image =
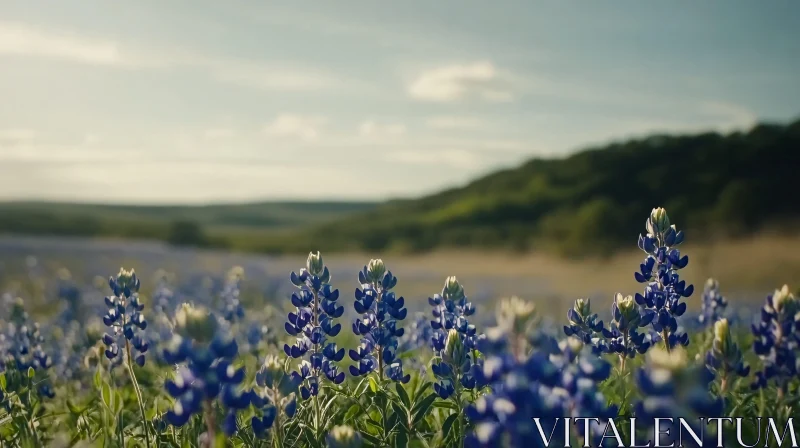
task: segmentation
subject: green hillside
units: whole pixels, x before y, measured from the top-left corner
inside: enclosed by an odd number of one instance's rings
[[[554,250],[568,255],[611,250],[631,243],[629,235],[639,233],[652,206],[665,206],[674,222],[693,232],[692,239],[723,238],[755,232],[765,227],[795,230],[800,228],[800,202],[797,191],[800,162],[800,120],[788,125],[761,124],[746,132],[723,135],[712,133],[683,136],[658,135],[585,150],[560,159],[533,159],[517,168],[498,171],[464,186],[418,199],[391,201],[383,204],[335,202],[286,202],[201,206],[129,206],[47,203],[0,203],[0,233],[156,238],[183,245],[216,246],[249,251],[276,252],[319,250],[328,251],[423,251],[443,247],[471,247]]]
[[[294,229],[337,219],[356,212],[364,212],[377,204],[364,202],[271,202],[240,204],[197,206],[146,206],[79,204],[36,202],[0,202],[0,233],[39,235],[96,236],[163,239],[183,244],[228,246],[234,236],[267,233],[290,228]]]
[[[666,206],[673,221],[694,232],[693,238],[721,238],[752,232],[767,226],[780,226],[791,229],[800,217],[800,198],[798,194],[798,169],[800,165],[800,120],[788,125],[760,124],[749,131],[723,135],[712,133],[684,136],[659,135],[582,151],[561,159],[534,159],[517,168],[496,172],[464,186],[419,199],[391,202],[367,212],[324,224],[303,232],[303,237],[266,242],[261,250],[387,250],[392,249],[422,251],[445,246],[507,247],[516,249],[543,248],[574,254],[617,248],[643,229],[646,217],[653,206]]]

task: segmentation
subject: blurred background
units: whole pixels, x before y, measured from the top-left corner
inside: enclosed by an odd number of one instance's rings
[[[575,297],[591,297],[609,304],[613,292],[633,293],[641,289],[632,277],[643,257],[635,242],[652,207],[665,206],[673,223],[688,234],[682,250],[691,260],[682,275],[699,288],[712,275],[735,304],[758,304],[775,288],[800,278],[800,203],[797,179],[800,162],[800,46],[796,26],[800,3],[780,0],[767,6],[753,2],[645,4],[628,0],[601,4],[455,1],[382,3],[351,1],[310,5],[236,1],[53,2],[47,5],[0,0],[0,291],[46,298],[47,288],[25,290],[31,278],[71,278],[76,284],[91,285],[95,276],[114,275],[121,265],[136,268],[147,285],[159,269],[171,272],[183,286],[221,279],[232,266],[243,266],[250,299],[257,304],[283,297],[289,289],[288,272],[303,267],[308,251],[320,249],[345,295],[357,286],[357,270],[372,257],[382,257],[400,280],[398,290],[414,308],[422,308],[426,297],[439,291],[446,275],[457,275],[477,302],[513,294],[539,302],[541,310],[560,316]],[[699,300],[688,300],[690,309],[699,309]]]

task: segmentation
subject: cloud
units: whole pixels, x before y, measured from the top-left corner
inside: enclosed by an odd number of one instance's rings
[[[298,138],[305,141],[312,141],[316,139],[319,133],[319,129],[327,123],[327,118],[319,116],[290,114],[280,114],[276,119],[265,127],[265,131],[268,135]]]
[[[431,117],[426,120],[426,126],[436,129],[473,129],[482,127],[484,124],[481,120],[475,117],[463,116],[434,116],[436,117]]]
[[[385,156],[387,161],[406,164],[421,165],[444,165],[450,167],[462,169],[474,169],[480,167],[484,162],[483,158],[473,152],[457,149],[448,149],[444,150],[401,150],[389,152]]]
[[[341,84],[337,78],[324,70],[315,67],[299,66],[295,63],[240,59],[207,55],[201,51],[194,51],[181,48],[159,47],[136,47],[94,37],[81,36],[74,33],[49,30],[20,23],[0,22],[0,56],[18,56],[60,59],[82,64],[122,67],[133,69],[148,69],[189,68],[206,73],[213,79],[223,83],[264,90],[303,91],[326,89]]]
[[[366,120],[359,127],[359,134],[363,136],[398,136],[406,133],[406,128],[404,124],[400,123],[381,124],[371,120]]]
[[[64,59],[90,64],[103,65],[116,65],[122,63],[122,57],[116,44],[110,41],[87,39],[70,34],[53,32],[17,23],[0,22],[0,55],[12,55],[46,57]]]
[[[408,87],[409,94],[417,100],[435,102],[450,102],[470,97],[492,102],[505,102],[514,100],[514,96],[509,88],[508,83],[491,62],[475,62],[470,64],[445,66],[422,73]]]

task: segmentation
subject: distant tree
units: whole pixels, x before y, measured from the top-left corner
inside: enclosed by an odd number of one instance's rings
[[[189,221],[176,221],[170,224],[167,240],[170,244],[178,246],[204,246],[209,242],[205,235],[201,226],[195,222]]]

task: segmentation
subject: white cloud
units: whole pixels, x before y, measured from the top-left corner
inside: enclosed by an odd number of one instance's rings
[[[402,150],[387,152],[385,157],[387,161],[407,164],[420,165],[444,165],[450,167],[462,169],[475,169],[480,167],[484,162],[483,158],[473,152],[457,149],[448,149],[444,150]]]
[[[463,116],[434,116],[436,117],[431,117],[426,120],[426,126],[436,129],[473,129],[482,127],[484,124],[481,120],[475,117]]]
[[[340,84],[336,77],[319,68],[302,66],[293,63],[227,58],[179,48],[159,47],[136,47],[105,39],[83,36],[73,33],[44,29],[21,23],[0,22],[0,55],[63,59],[82,64],[113,66],[140,69],[159,69],[179,67],[188,67],[207,74],[219,82],[263,90],[302,91],[325,89]]]
[[[400,123],[394,123],[382,124],[371,120],[366,120],[359,127],[359,134],[363,136],[399,136],[405,134],[406,128],[404,124]]]
[[[312,141],[316,139],[319,133],[319,129],[327,123],[327,119],[321,116],[289,114],[280,114],[276,119],[265,127],[265,132],[270,135],[284,137],[289,137],[298,138],[305,141]]]
[[[470,97],[474,97],[493,102],[505,102],[515,99],[507,83],[491,62],[475,62],[470,64],[445,66],[422,73],[410,85],[408,89],[410,95],[414,98],[422,101],[441,102],[450,102]]]
[[[113,65],[122,63],[122,57],[117,46],[114,42],[88,39],[71,34],[53,32],[17,23],[0,22],[0,54],[45,57],[66,59],[84,63],[102,65]]]

